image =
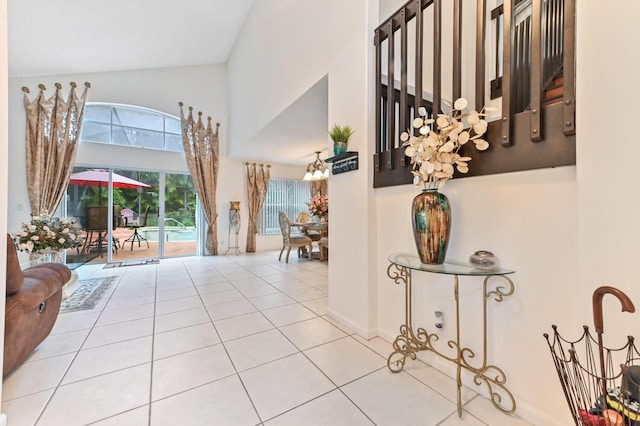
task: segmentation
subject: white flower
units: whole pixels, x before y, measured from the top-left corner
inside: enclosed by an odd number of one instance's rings
[[[484,119],[489,108],[484,108],[481,112],[473,111],[465,114],[461,113],[468,103],[466,99],[460,98],[455,101],[451,114],[438,114],[435,119],[426,119],[426,109],[422,107],[418,109],[421,116],[414,119],[412,123],[414,129],[418,129],[416,135],[409,131],[403,132],[400,138],[405,148],[405,155],[410,158],[413,167],[412,171],[414,184],[423,184],[425,188],[441,188],[445,182],[453,177],[455,171],[466,174],[469,170],[468,163],[472,157],[462,157],[457,153],[461,147],[471,141],[478,151],[483,151],[489,149],[489,143],[482,138],[488,127],[487,123]],[[464,119],[470,128],[465,129]],[[435,123],[434,128],[429,127]]]

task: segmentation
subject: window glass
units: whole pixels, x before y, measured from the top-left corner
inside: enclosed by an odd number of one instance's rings
[[[80,140],[89,142],[111,144],[123,146],[181,152],[183,151],[181,131],[181,124],[179,118],[168,114],[140,107],[116,104],[92,103],[86,103]]]
[[[111,107],[106,105],[86,105],[83,117],[84,121],[91,121],[103,123],[111,123]]]
[[[258,233],[267,235],[280,234],[279,221],[278,216],[280,211],[284,211],[293,223],[296,219],[297,215],[301,212],[308,212],[308,202],[310,202],[310,182],[301,180],[281,178],[271,178],[270,180],[266,198],[262,208],[258,222]]]
[[[82,125],[81,139],[88,142],[105,143],[107,144],[110,143],[111,135],[111,125],[102,123],[89,122],[85,119]]]
[[[159,115],[146,110],[121,107],[113,107],[113,124],[119,124],[130,127],[135,127],[152,130],[162,131],[164,130],[163,117]]]

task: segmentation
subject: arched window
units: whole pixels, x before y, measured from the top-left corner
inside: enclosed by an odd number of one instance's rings
[[[83,142],[110,144],[140,148],[179,152],[183,151],[180,119],[175,116],[151,109],[129,105],[106,103],[86,103],[80,139]]]

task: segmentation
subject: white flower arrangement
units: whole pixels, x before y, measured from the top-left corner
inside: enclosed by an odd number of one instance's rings
[[[479,152],[489,148],[489,143],[482,138],[487,129],[488,125],[484,118],[487,111],[491,111],[496,109],[485,107],[479,112],[474,110],[468,113],[462,113],[468,103],[466,99],[460,98],[454,102],[453,108],[450,114],[438,114],[436,119],[426,119],[426,110],[423,106],[418,110],[420,117],[414,118],[412,126],[419,131],[417,136],[408,131],[402,133],[401,140],[405,149],[405,155],[410,158],[413,165],[411,172],[414,176],[413,184],[418,185],[422,184],[425,189],[437,189],[442,188],[446,181],[452,178],[456,169],[459,173],[467,173],[469,169],[468,163],[472,157],[458,155],[459,148],[471,141]],[[464,119],[469,128],[465,128]],[[435,123],[436,131],[431,127]]]
[[[14,233],[13,235],[16,246],[20,251],[33,252],[41,252],[61,250],[78,247],[83,243],[82,229],[78,221],[75,219],[53,217],[46,211],[37,216],[33,216],[30,224],[22,223],[22,231]]]

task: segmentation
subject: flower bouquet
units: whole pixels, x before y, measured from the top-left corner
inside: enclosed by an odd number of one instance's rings
[[[312,198],[310,203],[308,203],[310,213],[314,216],[320,219],[325,219],[328,215],[328,200],[327,196],[321,195]]]
[[[48,252],[63,250],[80,246],[83,242],[82,230],[78,221],[74,218],[63,218],[53,217],[46,211],[37,216],[33,216],[31,222],[22,224],[22,231],[13,234],[14,240],[18,250],[30,253],[39,252]]]
[[[425,189],[440,189],[446,181],[452,178],[455,170],[461,173],[467,173],[469,169],[468,163],[472,157],[462,156],[457,153],[463,145],[471,142],[479,152],[489,148],[489,143],[482,138],[488,126],[484,118],[487,112],[496,109],[484,107],[480,112],[474,111],[463,113],[468,103],[466,99],[460,98],[455,101],[451,114],[438,114],[435,119],[425,119],[426,111],[424,107],[419,108],[420,117],[415,118],[412,124],[414,128],[418,130],[418,135],[413,135],[408,131],[402,133],[401,140],[405,149],[405,155],[410,158],[413,165],[414,184],[418,185],[423,184]],[[465,129],[464,119],[469,127]]]

